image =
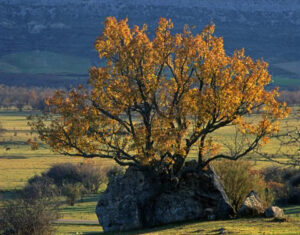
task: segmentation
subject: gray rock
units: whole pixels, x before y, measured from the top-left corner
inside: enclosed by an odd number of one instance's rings
[[[214,210],[211,208],[206,208],[204,211],[204,213],[205,217],[209,220],[215,220],[216,216],[215,217]]]
[[[274,217],[277,218],[282,218],[284,217],[284,213],[282,209],[276,206],[272,206],[270,207],[265,210],[265,216],[268,218]]]
[[[233,214],[233,210],[217,176],[212,169],[206,171],[183,174],[179,177],[178,183],[173,184],[165,180],[161,177],[155,176],[148,172],[143,172],[130,167],[123,176],[118,177],[109,183],[105,192],[101,195],[96,208],[96,212],[99,221],[105,232],[110,231],[123,231],[148,227],[164,224],[189,220],[202,219],[226,218]]]
[[[264,214],[265,209],[263,203],[255,191],[251,191],[246,198],[238,212],[238,215],[242,217],[251,217],[260,216]]]

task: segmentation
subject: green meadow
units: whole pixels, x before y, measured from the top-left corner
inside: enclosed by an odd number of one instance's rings
[[[91,65],[90,60],[86,58],[72,55],[68,55],[46,51],[28,51],[24,52],[20,52],[10,54],[0,57],[0,71],[7,73],[37,74],[87,74],[88,69]]]
[[[30,83],[37,84],[35,83],[45,86],[52,84],[51,82],[57,83],[58,82],[66,85],[73,80],[84,84],[88,75],[88,70],[92,64],[90,58],[73,55],[48,51],[41,51],[35,50],[33,51],[26,51],[7,54],[0,57],[0,73],[4,74],[0,77],[5,80],[9,77],[15,80],[15,85],[17,86],[23,84],[24,80],[35,80]],[[299,77],[300,75],[300,61],[290,61],[292,62],[287,62],[275,64],[273,66],[280,69],[288,74],[294,74],[298,78],[292,78],[288,76],[281,75],[281,76],[276,75],[272,76],[273,81],[270,85],[275,86],[279,86],[285,89],[294,89],[300,87]],[[100,64],[105,62],[99,61]]]
[[[36,134],[31,132],[27,124],[26,116],[30,114],[30,112],[0,111],[0,122],[6,131],[0,135],[0,196],[2,200],[8,200],[15,197],[17,190],[22,189],[26,183],[28,179],[47,170],[53,165],[57,163],[69,162],[76,163],[85,161],[83,158],[62,156],[51,152],[47,146],[42,144],[38,150],[32,151],[30,147],[27,143],[27,139],[37,139]],[[300,205],[298,206],[291,206],[284,208],[289,220],[285,222],[277,222],[270,219],[257,218],[253,219],[236,219],[221,221],[204,221],[200,222],[192,221],[188,223],[174,224],[163,226],[156,228],[139,231],[134,231],[121,234],[219,234],[222,228],[229,234],[300,234]],[[97,223],[97,218],[94,212],[99,195],[105,188],[103,184],[98,194],[94,194],[86,195],[73,206],[63,203],[60,209],[63,217],[54,225],[58,227],[58,234],[102,234],[102,228]],[[263,159],[260,159],[251,154],[248,158],[257,170],[258,169],[276,164]],[[231,133],[231,126],[215,134],[218,138],[224,140],[232,138]],[[106,167],[112,165],[112,161],[108,160],[94,159],[94,163],[100,167]],[[287,120],[291,126],[300,125],[300,121],[292,116]],[[274,141],[265,146],[265,150],[270,152],[279,144]],[[286,159],[282,159],[278,155],[278,159],[283,161]],[[299,108],[294,108],[295,112]],[[64,202],[64,198],[60,198]],[[192,155],[191,158],[196,157]]]

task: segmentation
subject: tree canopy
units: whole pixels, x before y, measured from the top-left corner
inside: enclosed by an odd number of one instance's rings
[[[244,50],[236,50],[231,57],[226,54],[223,45],[223,39],[214,35],[215,25],[207,25],[200,34],[193,35],[188,26],[184,27],[183,32],[179,34],[172,34],[173,22],[164,18],[160,19],[153,39],[149,38],[146,25],[129,28],[127,19],[118,21],[113,17],[107,17],[102,35],[95,41],[95,48],[105,63],[102,67],[90,67],[88,88],[79,87],[70,91],[57,91],[53,97],[47,100],[48,111],[44,116],[36,117],[29,123],[33,129],[38,131],[40,138],[48,144],[53,150],[63,154],[88,158],[98,157],[114,159],[118,164],[150,168],[156,171],[163,171],[175,175],[179,172],[188,156],[197,154],[199,170],[215,159],[222,158],[235,160],[244,156],[265,142],[272,133],[278,131],[278,119],[285,117],[289,112],[287,106],[276,99],[279,95],[278,90],[266,90],[266,85],[272,81],[267,69],[268,65],[262,60],[254,61],[244,54]],[[237,144],[226,150],[226,146],[215,141],[214,132],[232,125],[244,144]],[[257,118],[254,122],[246,116],[254,112]]]

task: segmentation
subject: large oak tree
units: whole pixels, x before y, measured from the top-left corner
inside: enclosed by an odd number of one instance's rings
[[[214,25],[209,25],[199,34],[193,35],[187,26],[181,34],[172,34],[173,22],[161,17],[153,39],[149,38],[146,25],[140,28],[136,26],[130,29],[126,19],[118,21],[113,17],[107,17],[103,33],[96,41],[95,46],[100,58],[104,61],[104,66],[91,68],[88,88],[79,87],[68,92],[59,91],[51,98],[47,100],[48,112],[43,116],[34,118],[30,123],[33,129],[39,133],[40,138],[48,144],[53,150],[63,154],[88,158],[96,157],[113,159],[120,165],[135,166],[173,175],[178,174],[185,161],[192,153],[197,154],[199,170],[215,159],[223,158],[235,160],[244,156],[265,142],[270,135],[278,129],[277,120],[286,116],[288,112],[286,105],[277,101],[278,91],[264,89],[272,81],[267,69],[267,63],[262,60],[254,61],[244,54],[244,50],[236,50],[232,56],[227,55],[223,47],[223,39],[214,35]],[[215,140],[214,132],[230,125],[236,126],[232,130],[236,131],[236,141],[228,148]],[[245,117],[255,112],[256,120]],[[242,140],[244,144],[238,144],[237,140]]]

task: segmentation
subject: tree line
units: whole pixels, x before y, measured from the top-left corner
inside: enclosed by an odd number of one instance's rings
[[[280,92],[281,96],[280,94],[280,98],[283,102],[284,101],[289,105],[299,105],[300,103],[300,89],[297,90],[293,91],[291,91],[285,90]]]
[[[0,107],[6,109],[13,107],[14,107],[18,108],[21,112],[25,108],[27,108],[37,110],[43,110],[45,107],[45,99],[53,95],[55,89],[45,88],[34,87],[30,88],[13,86],[9,86],[1,85],[0,83]]]
[[[26,107],[30,109],[39,110],[43,110],[45,107],[45,99],[52,96],[56,90],[52,88],[32,87],[6,86],[0,84],[0,107],[6,109],[13,107],[18,108],[21,112]],[[289,105],[295,105],[300,103],[300,89],[295,91],[281,91],[280,100],[285,102]]]

